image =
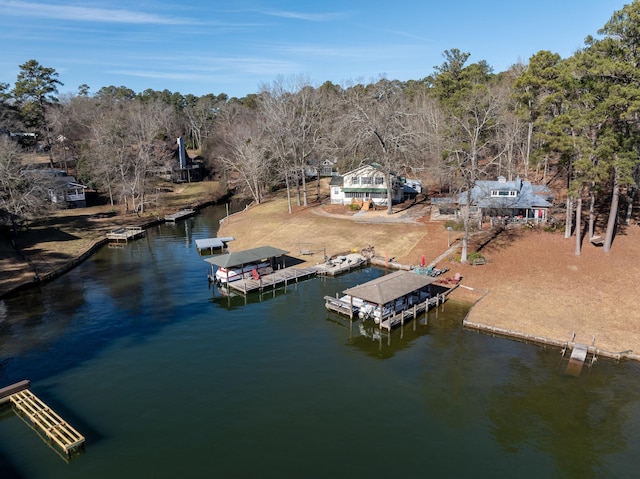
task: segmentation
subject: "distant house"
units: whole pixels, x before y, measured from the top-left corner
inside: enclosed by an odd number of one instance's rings
[[[183,137],[179,137],[176,142],[177,144],[177,165],[174,165],[170,174],[171,180],[177,183],[183,182],[200,181],[204,175],[204,169],[202,168],[202,164],[191,159],[187,153]]]
[[[46,175],[50,177],[49,188],[49,193],[52,203],[62,207],[70,207],[74,208],[81,207],[86,207],[86,201],[85,192],[87,186],[77,183],[75,177],[68,175],[65,171],[59,170],[50,170]]]
[[[501,175],[497,180],[485,181],[477,181],[470,192],[470,205],[472,215],[484,219],[488,219],[493,222],[497,220],[505,222],[546,222],[548,215],[548,211],[552,206],[553,196],[549,188],[543,185],[534,185],[529,181],[524,181],[518,177],[512,181],[508,181]],[[459,207],[466,205],[469,197],[469,192],[461,192],[455,202]],[[441,200],[440,204],[447,204]]]
[[[326,159],[322,160],[316,159],[312,159],[308,161],[305,169],[305,173],[307,177],[328,177],[337,176],[338,173],[335,167],[338,159]]]
[[[387,205],[387,189],[386,174],[378,164],[374,163],[362,166],[346,173],[342,176],[333,177],[330,184],[332,204],[349,204],[355,202],[371,200],[375,205]],[[392,187],[392,203],[399,203],[421,191],[422,185],[418,180],[406,180],[395,175],[391,175]]]

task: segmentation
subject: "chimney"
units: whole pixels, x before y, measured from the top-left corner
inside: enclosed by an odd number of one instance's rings
[[[179,162],[179,167],[182,169],[186,169],[187,167],[186,152],[184,144],[184,140],[182,136],[177,139],[178,148]]]

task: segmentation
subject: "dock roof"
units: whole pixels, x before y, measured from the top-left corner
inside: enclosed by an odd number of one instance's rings
[[[420,289],[434,282],[436,278],[426,275],[422,275],[409,271],[397,271],[360,285],[345,290],[344,293],[353,297],[377,304],[385,304],[395,300]]]
[[[226,247],[228,242],[235,240],[235,237],[217,237],[215,238],[196,239],[195,241],[197,249],[214,249]]]
[[[231,253],[217,255],[204,260],[219,267],[230,268],[247,264],[259,262],[263,260],[281,256],[287,254],[288,251],[269,246],[263,246],[255,248]]]

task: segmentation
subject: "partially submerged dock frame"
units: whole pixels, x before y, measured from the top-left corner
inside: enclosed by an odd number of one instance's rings
[[[58,452],[63,453],[62,457],[68,460],[73,453],[84,449],[85,438],[52,409],[29,390],[30,382],[26,380],[0,389],[0,404],[10,402],[18,416],[43,436],[44,440]]]

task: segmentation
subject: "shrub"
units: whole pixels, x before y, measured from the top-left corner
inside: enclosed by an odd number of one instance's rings
[[[482,254],[476,251],[475,251],[468,253],[468,260],[469,262],[473,262],[474,260],[479,259],[486,260]]]
[[[451,227],[453,231],[464,231],[464,224],[462,221],[448,220],[447,220],[444,225],[446,229],[447,228]]]

